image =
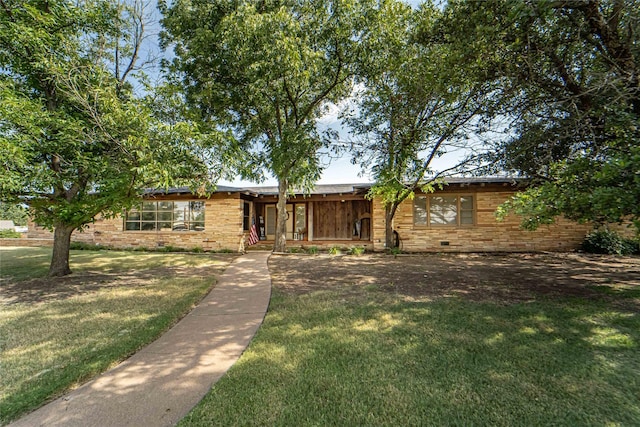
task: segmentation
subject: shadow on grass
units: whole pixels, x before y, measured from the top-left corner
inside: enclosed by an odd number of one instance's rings
[[[145,286],[149,281],[161,278],[182,277],[206,277],[220,274],[237,255],[226,255],[158,254],[137,253],[116,251],[72,251],[71,258],[74,273],[68,276],[55,278],[45,278],[50,258],[50,248],[17,248],[2,251],[2,275],[0,279],[0,304],[35,303],[60,300],[108,288]]]
[[[294,296],[279,292],[272,300],[270,311],[254,342],[242,358],[185,420],[182,425],[489,425],[636,425],[640,420],[640,358],[638,350],[640,323],[637,315],[614,310],[600,302],[568,300],[503,306],[454,298],[428,302],[404,303],[380,291],[370,291],[366,305],[350,291],[346,293],[336,290]]]
[[[210,387],[240,355],[260,324],[268,303],[270,292],[270,280],[258,281],[252,279],[265,272],[262,264],[254,266],[250,259],[240,259],[234,265],[235,282],[224,281],[214,289],[214,293],[158,340],[138,352],[117,367],[58,400],[19,420],[17,425],[102,425],[106,420],[113,425],[174,425],[206,392]],[[63,388],[71,381],[79,381],[81,373],[96,372],[104,368],[103,358],[126,356],[124,349],[139,347],[150,340],[144,334],[155,335],[170,322],[175,321],[210,285],[210,281],[186,279],[162,281],[152,290],[140,289],[139,299],[128,294],[133,290],[125,289],[117,302],[118,312],[94,296],[78,297],[74,308],[68,308],[69,300],[59,301],[60,308],[53,303],[45,305],[51,310],[40,308],[37,316],[25,314],[13,321],[17,324],[24,322],[44,323],[59,322],[53,327],[67,323],[77,325],[86,322],[95,323],[91,328],[77,327],[85,332],[97,329],[95,336],[91,334],[69,357],[69,367],[55,367],[27,381],[5,403],[3,417],[10,418],[36,404],[55,388],[43,389],[52,376],[67,374],[60,382]],[[32,387],[41,387],[39,395],[34,398],[27,391],[30,382]],[[167,299],[173,304],[163,307],[153,301],[158,298]],[[57,342],[60,337],[54,336],[55,341],[38,343],[43,345],[54,344],[64,347],[64,343]],[[25,405],[23,401],[30,397],[36,402]],[[142,322],[132,322],[135,312]],[[88,311],[94,311],[90,321],[86,320]],[[180,298],[180,292],[189,294],[187,298]]]
[[[175,280],[158,281],[147,287],[137,287],[110,289],[96,289],[76,294],[73,299],[61,298],[43,305],[32,305],[12,310],[8,308],[8,319],[2,319],[3,327],[2,336],[7,344],[3,351],[3,369],[7,370],[3,380],[4,389],[0,396],[0,422],[12,419],[30,409],[35,408],[69,388],[80,384],[127,357],[157,337],[187,312],[194,302],[198,300],[212,286],[212,280]]]
[[[180,425],[559,425],[640,425],[640,351],[640,328],[638,292],[640,288],[640,259],[572,254],[454,255],[426,255],[396,258],[371,254],[360,257],[342,257],[291,255],[285,257],[271,256],[269,263],[275,290],[265,323],[241,359]]]
[[[640,286],[640,257],[617,257],[559,253],[555,254],[430,254],[396,258],[388,256],[371,254],[361,257],[315,257],[303,256],[271,257],[270,262],[274,282],[284,290],[298,294],[348,285],[358,288],[364,286],[374,287],[395,295],[401,295],[408,300],[460,296],[470,300],[505,304],[534,301],[542,298],[577,297],[597,300],[607,298],[610,293],[602,291],[603,287],[610,287],[634,296]],[[635,310],[640,309],[640,302],[628,300],[624,302]]]

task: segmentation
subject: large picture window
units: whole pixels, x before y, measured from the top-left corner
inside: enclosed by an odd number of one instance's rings
[[[474,205],[473,196],[469,195],[450,195],[426,196],[415,196],[413,205],[414,217],[414,225],[423,226],[462,226],[474,224]]]
[[[125,230],[130,231],[204,231],[205,209],[205,205],[204,201],[145,201],[135,208],[127,211],[125,215]]]

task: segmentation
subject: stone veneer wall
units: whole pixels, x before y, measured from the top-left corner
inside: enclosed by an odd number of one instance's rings
[[[510,197],[517,190],[509,186],[497,185],[475,186],[468,187],[447,187],[441,193],[474,194],[476,206],[476,222],[475,226],[453,227],[414,227],[413,222],[413,203],[410,199],[401,204],[394,220],[394,229],[398,231],[402,241],[402,249],[406,251],[464,252],[503,251],[561,251],[577,249],[586,235],[593,227],[587,224],[579,224],[561,219],[557,224],[540,227],[535,233],[519,229],[520,218],[513,216],[502,222],[497,222],[494,215],[496,208]],[[73,233],[71,240],[119,248],[130,247],[141,247],[154,248],[168,245],[189,249],[199,247],[205,250],[229,249],[237,252],[243,234],[242,225],[243,203],[238,193],[217,193],[206,201],[205,231],[167,232],[123,231],[123,220],[119,217],[111,219],[99,219],[85,231]],[[372,202],[371,245],[366,245],[369,250],[384,251],[384,208],[378,198]],[[28,236],[29,240],[44,239],[39,242],[52,242],[52,233],[30,222]],[[337,242],[299,242],[289,241],[289,247],[333,245]],[[634,236],[634,230],[625,226],[613,225],[609,227],[629,237]],[[166,197],[167,200],[193,200],[187,196]],[[271,249],[272,245],[259,244],[251,248]],[[348,241],[344,246],[359,245],[356,241]],[[20,239],[20,246],[26,246],[26,239]],[[449,242],[449,246],[442,246],[440,242]],[[252,216],[255,207],[252,203],[251,212]],[[244,233],[246,239],[249,233]]]
[[[560,218],[556,224],[541,227],[534,232],[519,229],[520,218],[512,215],[502,222],[498,222],[495,217],[496,208],[514,194],[515,189],[498,185],[484,187],[477,186],[458,188],[445,187],[445,189],[437,194],[470,194],[474,196],[476,207],[476,223],[472,226],[451,227],[447,226],[432,227],[424,226],[413,226],[413,200],[407,200],[400,205],[394,219],[393,228],[399,233],[404,251],[468,252],[501,251],[509,252],[530,251],[559,251],[574,250],[579,247],[587,233],[594,228],[589,224],[579,224]],[[379,200],[374,200],[374,244],[376,250],[384,250],[384,209]],[[449,242],[444,247],[441,242]]]
[[[217,193],[205,201],[205,231],[123,231],[124,225],[123,220],[120,216],[109,219],[99,218],[86,229],[81,232],[76,230],[72,235],[72,242],[82,242],[118,248],[134,248],[138,247],[155,248],[165,246],[171,246],[189,249],[197,247],[207,250],[229,249],[234,251],[238,250],[240,239],[243,233],[242,226],[242,202],[238,193],[227,194]],[[28,235],[28,239],[52,239],[52,233],[30,222]],[[168,197],[161,198],[168,200],[194,200],[193,197]]]

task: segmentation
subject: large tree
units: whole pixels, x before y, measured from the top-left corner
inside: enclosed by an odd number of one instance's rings
[[[274,251],[284,251],[286,244],[286,204],[288,192],[294,187],[310,188],[319,177],[321,170],[318,153],[325,143],[316,128],[316,121],[328,103],[337,102],[350,93],[354,61],[361,51],[358,41],[363,23],[367,17],[362,4],[356,0],[324,0],[299,2],[290,0],[262,1],[230,1],[217,0],[201,1],[177,0],[167,4],[162,3],[165,44],[173,46],[175,56],[170,69],[187,100],[199,114],[201,120],[232,132],[251,158],[244,175],[260,176],[263,170],[271,173],[278,179],[279,193]]]
[[[185,126],[168,126],[155,119],[148,104],[135,97],[128,79],[135,70],[143,29],[140,3],[128,4],[102,0],[0,0],[0,168],[0,195],[3,201],[28,203],[35,221],[54,230],[54,244],[49,276],[62,276],[70,273],[69,252],[71,233],[94,220],[97,215],[110,216],[118,214],[138,196],[142,186],[170,185],[175,178],[197,176],[204,178],[207,171],[193,154],[190,145],[192,140],[177,132]]]
[[[377,25],[361,40],[368,54],[360,63],[358,91],[354,95],[353,102],[341,115],[355,139],[351,142],[353,162],[371,171],[375,181],[368,196],[380,198],[385,206],[386,245],[389,249],[393,244],[392,221],[399,205],[418,190],[430,192],[443,183],[443,179],[450,175],[470,173],[478,169],[481,164],[482,136],[487,127],[481,117],[491,108],[495,90],[492,83],[473,78],[476,72],[472,64],[464,64],[457,44],[442,38],[438,32],[441,12],[435,5],[425,3],[417,10],[398,0],[388,0],[381,3]]]
[[[450,1],[446,10],[450,20],[447,32],[469,44],[469,57],[486,65],[488,79],[501,82],[508,90],[509,96],[504,98],[502,115],[512,120],[512,138],[498,147],[497,156],[503,169],[531,177],[536,185],[527,192],[519,194],[507,207],[525,215],[525,224],[530,228],[553,221],[559,214],[578,221],[611,222],[634,219],[640,228],[640,82],[640,4],[637,0],[588,0],[524,1],[492,0],[481,3],[470,1]]]

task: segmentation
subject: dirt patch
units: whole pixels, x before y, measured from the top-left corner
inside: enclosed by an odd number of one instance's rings
[[[88,293],[101,289],[120,287],[139,287],[148,285],[155,280],[179,277],[205,278],[212,276],[216,277],[220,276],[231,260],[229,257],[220,258],[221,263],[191,267],[164,267],[151,269],[110,272],[85,271],[58,278],[42,278],[19,281],[2,280],[0,288],[0,305],[19,303],[36,303],[63,299]]]
[[[530,301],[543,297],[611,298],[624,304],[640,308],[640,257],[623,257],[591,255],[572,253],[539,254],[429,254],[410,256],[394,256],[379,254],[367,254],[363,256],[298,255],[272,256],[269,262],[274,286],[286,292],[304,293],[344,286],[366,287],[396,294],[409,300],[458,296],[477,301],[491,301],[505,304]]]

